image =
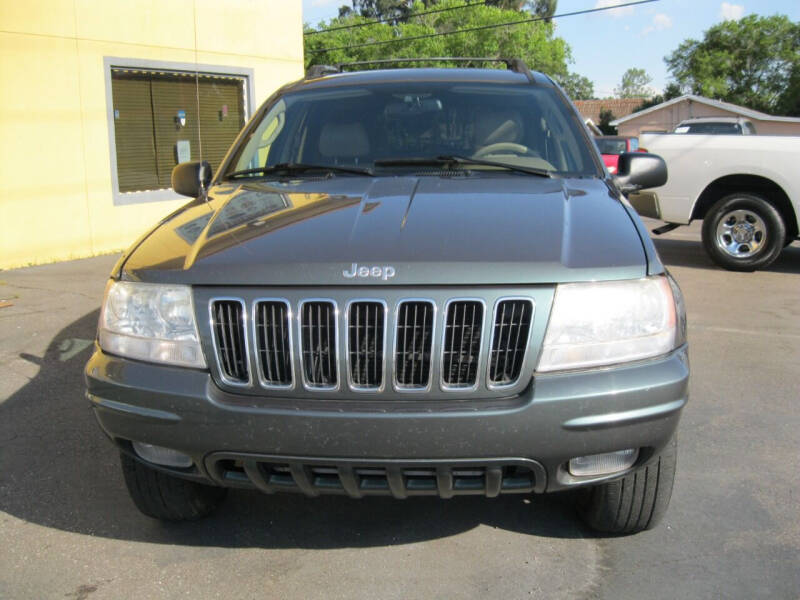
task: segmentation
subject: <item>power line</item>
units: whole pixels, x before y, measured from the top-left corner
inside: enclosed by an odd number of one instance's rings
[[[371,46],[385,45],[399,42],[412,41],[462,33],[485,30],[502,27],[512,26],[539,21],[599,12],[650,3],[660,1],[658,0],[638,0],[636,1],[610,6],[563,13],[549,17],[537,17],[504,23],[479,26],[448,32],[440,32],[407,37],[401,37],[390,40],[386,40],[334,47],[321,48],[308,51],[310,54],[317,54],[339,50],[353,49]]]
[[[387,17],[360,23],[304,32],[304,35],[312,35],[336,31],[363,27],[371,25],[394,21],[406,21],[412,18],[432,14],[440,13],[472,7],[486,4],[488,0],[480,0],[482,1],[468,3],[461,5],[424,11],[415,13],[411,13],[407,15],[398,17]]]

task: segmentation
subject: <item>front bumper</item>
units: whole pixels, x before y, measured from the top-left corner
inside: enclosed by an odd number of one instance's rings
[[[565,468],[570,458],[631,448],[641,449],[635,469],[661,451],[674,433],[687,398],[689,369],[685,346],[664,357],[620,367],[539,376],[519,395],[503,399],[431,401],[419,399],[402,402],[356,398],[347,401],[234,395],[217,388],[208,372],[149,364],[109,355],[97,348],[85,369],[87,393],[101,428],[125,451],[130,451],[130,441],[139,441],[174,449],[192,456],[195,465],[189,469],[158,468],[179,476],[236,487],[256,487],[266,491],[275,491],[262,467],[281,463],[297,484],[293,487],[310,495],[331,490],[356,496],[351,481],[340,475],[343,486],[315,488],[315,465],[330,465],[347,474],[349,468],[382,468],[386,474],[386,491],[403,498],[405,494],[395,485],[405,469],[429,470],[440,485],[431,491],[439,493],[459,464],[484,469],[485,495],[508,491],[554,491],[620,477],[626,472],[604,477],[572,477]],[[505,488],[502,469],[516,466],[530,474],[530,485]],[[229,474],[221,465],[234,468]]]

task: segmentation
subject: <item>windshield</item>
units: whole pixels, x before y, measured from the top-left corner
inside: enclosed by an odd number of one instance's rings
[[[626,142],[624,139],[612,139],[596,138],[596,142],[601,154],[612,155],[618,155],[627,151]]]
[[[713,122],[697,123],[677,127],[675,133],[703,134],[722,135],[738,135],[742,134],[741,126],[737,123]]]
[[[282,96],[250,131],[228,167],[227,173],[288,164],[347,166],[372,169],[377,161],[380,170],[416,168],[412,165],[385,165],[385,161],[446,156],[462,156],[546,171],[555,175],[597,175],[598,171],[577,120],[553,89],[544,87],[453,82],[399,82],[290,93]],[[470,165],[469,169],[492,169],[489,165]]]

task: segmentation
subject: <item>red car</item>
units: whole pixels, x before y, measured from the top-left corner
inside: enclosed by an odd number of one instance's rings
[[[637,137],[619,136],[597,136],[595,139],[605,164],[611,174],[616,174],[617,170],[619,155],[625,152],[646,151],[639,148],[639,142]]]

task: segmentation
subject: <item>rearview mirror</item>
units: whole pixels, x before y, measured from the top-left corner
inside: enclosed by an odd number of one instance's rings
[[[208,161],[195,161],[180,163],[173,168],[171,175],[171,182],[173,190],[177,193],[194,198],[204,195],[212,179],[212,169]]]
[[[384,110],[386,118],[412,118],[419,115],[428,114],[433,114],[442,111],[443,107],[441,100],[434,98],[424,98],[407,96],[403,102],[398,102],[387,104]]]
[[[617,174],[613,179],[622,193],[627,194],[643,189],[663,186],[667,181],[668,175],[666,163],[660,156],[654,154],[638,152],[621,153],[619,156]]]

